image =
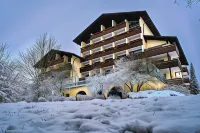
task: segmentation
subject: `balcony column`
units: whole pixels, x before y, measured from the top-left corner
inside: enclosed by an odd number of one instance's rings
[[[125,19],[126,27],[125,26],[125,31],[128,32],[129,30],[129,24],[128,20]]]
[[[100,74],[104,75],[102,74],[104,74],[104,69],[102,68],[100,68]]]
[[[103,46],[102,45],[100,50],[103,51],[105,50]]]
[[[113,71],[116,72],[116,67],[117,66],[113,65]]]
[[[112,44],[113,47],[116,47],[116,43],[114,41]]]
[[[101,37],[101,41],[104,41],[105,39],[102,35]]]
[[[101,31],[105,30],[105,28],[102,24],[101,27]]]
[[[126,40],[126,44],[130,43],[130,41],[127,37]]]
[[[113,59],[117,59],[117,54],[115,52],[113,55]]]
[[[92,71],[89,71],[89,75],[91,78],[92,74]]]
[[[89,60],[89,64],[92,65],[93,65],[93,60]]]
[[[100,57],[100,62],[104,62],[105,61],[104,57]]]
[[[116,34],[113,30],[112,35],[113,38]]]
[[[90,50],[90,55],[92,55],[94,53],[93,50]]]
[[[90,45],[94,44],[94,41],[92,40],[90,40]]]
[[[116,23],[113,19],[112,22],[112,26],[116,26]]]
[[[81,48],[84,48],[86,45],[86,43],[82,41],[81,44]]]
[[[126,50],[126,56],[129,56],[130,55],[129,50]]]

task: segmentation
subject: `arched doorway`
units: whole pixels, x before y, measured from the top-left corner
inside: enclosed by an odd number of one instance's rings
[[[109,96],[113,96],[120,97],[122,100],[122,95],[123,89],[121,87],[115,86],[116,87],[112,87],[108,93],[108,98]]]
[[[85,91],[79,91],[76,95],[76,101],[77,99],[77,95],[87,95]]]

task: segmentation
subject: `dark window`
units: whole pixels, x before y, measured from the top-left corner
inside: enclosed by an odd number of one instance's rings
[[[165,73],[164,76],[165,80],[167,77],[167,75]]]
[[[129,21],[129,28],[137,28],[139,25],[139,21]]]
[[[111,70],[105,70],[105,75],[110,74]]]

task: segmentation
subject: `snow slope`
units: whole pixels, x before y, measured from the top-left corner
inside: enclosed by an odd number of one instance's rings
[[[155,97],[142,99],[108,100],[97,100],[97,99],[89,101],[75,101],[36,103],[14,103],[0,104],[0,132],[5,133],[5,129],[7,133],[133,133],[200,133],[200,96],[177,96],[172,97]]]
[[[162,97],[177,96],[185,96],[185,94],[175,91],[169,90],[158,90],[160,91],[154,90],[146,90],[144,91],[134,92],[130,92],[128,93],[129,97],[134,99],[143,98],[158,97]]]

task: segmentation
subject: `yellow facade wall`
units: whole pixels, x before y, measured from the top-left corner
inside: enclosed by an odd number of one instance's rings
[[[166,41],[152,40],[147,40],[149,41],[145,42],[144,47],[145,45],[145,49],[157,46],[164,44],[166,44]]]
[[[73,77],[73,82],[77,82],[79,77],[80,79],[81,77],[80,69],[81,67],[80,59],[78,57],[72,56],[71,61],[73,72],[73,74],[71,74],[72,79]]]
[[[161,89],[165,87],[165,84],[163,82],[159,81],[155,83],[151,81],[148,82],[144,84],[143,85],[140,90],[142,91],[143,90],[156,90]],[[123,90],[124,90],[124,88],[126,93],[130,92],[130,90],[128,86],[124,85],[122,85]],[[134,84],[133,87],[133,92],[137,92],[137,85],[139,84]],[[130,86],[130,83],[127,84]]]
[[[76,96],[79,91],[83,91],[88,95],[86,96],[90,96],[92,95],[90,91],[87,86],[83,86],[81,87],[77,87],[69,89],[65,89],[61,92],[64,94],[65,97],[67,93],[68,94],[73,97],[77,97]],[[141,87],[140,91],[141,89],[141,91],[146,90],[157,90],[161,89],[165,87],[165,84],[159,81],[156,83],[154,83],[150,81],[146,83]],[[129,87],[126,86],[128,85],[121,85],[121,86],[125,93],[131,92],[130,91]],[[134,84],[133,87],[133,92],[137,92],[137,84]],[[107,97],[108,92],[106,91],[104,94],[105,97]],[[110,84],[109,89],[110,89],[115,86],[111,85]],[[126,83],[129,85],[130,87],[130,83]]]
[[[91,96],[91,92],[89,90],[87,86],[83,86],[81,87],[77,87],[69,89],[64,89],[63,92],[65,95],[68,94],[73,97],[76,97],[76,95],[79,91],[83,91],[88,95],[86,96]]]
[[[139,22],[140,26],[142,30],[142,34],[145,35],[153,35],[153,34],[149,28],[146,24],[144,20],[141,18],[140,17]]]

